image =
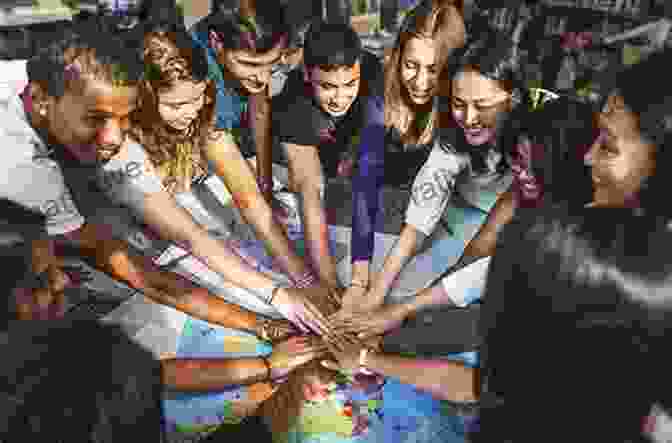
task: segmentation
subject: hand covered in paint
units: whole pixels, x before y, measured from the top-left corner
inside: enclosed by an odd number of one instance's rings
[[[316,337],[304,336],[291,338],[274,346],[273,351],[268,359],[271,369],[271,379],[276,380],[286,377],[292,370],[314,359],[322,356],[328,350],[323,341]]]
[[[350,374],[358,372],[360,368],[359,360],[362,349],[366,349],[366,345],[360,341],[347,341],[341,349],[338,349],[328,344],[327,345],[328,349],[335,360],[324,360],[320,362],[322,366],[328,369],[339,372],[344,372]]]
[[[266,318],[268,319],[259,320],[255,326],[255,334],[262,339],[273,343],[285,340],[292,335],[297,335],[298,331],[289,321]]]
[[[410,312],[408,304],[393,304],[383,306],[383,307],[371,313],[353,313],[349,315],[342,314],[337,317],[335,316],[329,319],[333,322],[335,331],[340,334],[353,334],[362,339],[384,334],[401,326],[401,325]]]
[[[323,290],[319,286],[302,289],[290,288],[279,289],[276,294],[273,300],[273,305],[285,318],[291,322],[301,331],[305,333],[314,333],[322,337],[326,340],[337,344],[342,340],[334,334],[333,329],[322,310],[324,310],[328,313],[334,312],[334,309],[329,307],[331,303],[328,298],[328,294],[322,294]]]
[[[90,273],[80,266],[73,266],[65,264],[60,258],[54,258],[54,263],[47,265],[44,271],[37,275],[31,272],[26,277],[13,291],[17,318],[21,320],[39,319],[43,320],[64,317],[66,306],[65,289],[72,285],[79,285],[91,280]]]

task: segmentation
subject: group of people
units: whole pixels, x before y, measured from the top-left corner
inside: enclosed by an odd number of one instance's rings
[[[111,32],[112,21],[97,16],[67,26],[27,62],[27,88],[3,105],[0,134],[5,153],[0,181],[3,215],[24,239],[26,274],[15,278],[11,298],[18,319],[36,321],[10,327],[1,379],[10,413],[0,417],[0,441],[36,440],[97,441],[162,437],[159,390],[216,391],[235,385],[267,385],[263,401],[239,415],[259,418],[272,432],[274,441],[298,441],[308,391],[327,386],[342,372],[369,394],[394,379],[440,399],[456,403],[479,402],[480,426],[467,437],[476,441],[533,441],[552,429],[556,439],[647,441],[642,423],[654,405],[666,405],[664,349],[672,269],[665,258],[672,239],[666,200],[672,124],[672,89],[664,75],[672,53],[664,51],[613,76],[612,92],[598,112],[590,105],[547,92],[541,101],[524,86],[513,40],[480,22],[465,23],[460,1],[423,0],[403,19],[393,51],[384,63],[363,49],[358,35],[347,23],[312,22],[297,48],[279,2],[265,1],[252,6],[217,10],[187,30],[178,14],[153,17],[124,32]],[[246,331],[274,344],[272,353],[255,358],[155,360],[123,338],[115,327],[63,323],[64,290],[78,281],[64,260],[64,250],[73,251],[97,268],[145,294],[149,299],[226,328]],[[431,307],[461,308],[481,302],[479,362],[475,365],[459,359],[395,355],[384,351],[384,334],[405,327],[406,320]],[[284,284],[250,266],[234,237],[223,239],[207,228],[219,215],[186,203],[186,196],[215,192],[226,188],[238,212],[292,284]],[[460,241],[459,259],[442,278],[404,303],[386,304],[386,297],[406,265],[431,239],[439,225]],[[204,263],[247,297],[216,294],[156,264],[156,256],[128,245],[128,232],[135,230],[170,243]],[[329,240],[326,195],[330,178],[351,174],[353,198],[351,282],[340,282]],[[405,186],[411,191],[402,231],[380,270],[371,269],[383,187]],[[299,254],[275,194],[281,190],[294,194],[302,219],[305,254]],[[73,342],[89,335],[97,342],[86,368],[74,363]],[[480,272],[481,289],[477,297],[454,290],[465,269]],[[269,83],[274,65],[291,67],[281,92],[271,98]],[[62,380],[88,382],[71,397]],[[372,422],[373,409],[357,412],[363,422]],[[92,374],[108,380],[97,390]]]

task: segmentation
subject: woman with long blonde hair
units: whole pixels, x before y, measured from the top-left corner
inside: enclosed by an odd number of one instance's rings
[[[374,246],[373,238],[378,214],[379,195],[382,185],[408,187],[428,156],[438,127],[438,98],[443,92],[441,78],[451,53],[465,43],[465,28],[461,12],[462,2],[449,0],[424,0],[407,15],[400,30],[395,47],[385,64],[383,96],[379,101],[377,120],[369,118],[369,127],[363,130],[358,163],[358,173],[353,182],[352,282],[344,297],[344,304],[363,307],[368,303],[364,298],[370,285],[370,267]]]

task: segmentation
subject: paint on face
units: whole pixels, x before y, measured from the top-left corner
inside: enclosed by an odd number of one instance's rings
[[[219,62],[240,84],[245,91],[250,94],[256,94],[261,92],[268,86],[271,77],[272,67],[279,62],[282,54],[281,50],[277,48],[273,48],[266,53],[259,54],[250,49],[232,50],[220,50],[218,58]]]
[[[456,122],[463,130],[467,141],[470,145],[479,146],[494,140],[498,130],[511,108],[511,94],[502,88],[499,82],[488,78],[471,69],[458,72],[452,80],[452,87],[451,108],[453,117]]]
[[[83,80],[82,87],[67,91],[61,98],[53,101],[48,112],[48,130],[55,141],[66,146],[83,163],[106,162],[119,152],[129,130],[129,116],[136,109],[137,95],[137,88],[133,86],[113,86],[99,80]]]
[[[420,105],[428,102],[437,94],[439,74],[440,72],[439,65],[439,58],[436,46],[431,39],[421,38],[412,38],[405,45],[401,58],[400,74],[402,83],[409,99],[415,104]]]
[[[338,69],[331,71],[325,71],[317,67],[312,68],[308,77],[314,97],[322,110],[334,117],[340,117],[347,114],[359,93],[361,78],[361,66],[358,60],[352,67],[344,66]]]
[[[186,130],[198,116],[205,102],[205,96],[206,82],[195,83],[190,81],[179,81],[170,89],[158,93],[158,110],[159,114],[165,123],[170,127],[176,130],[181,131]]]
[[[584,158],[585,165],[591,166],[594,192],[593,199],[595,204],[606,206],[622,206],[636,198],[644,180],[653,174],[655,167],[655,147],[643,139],[638,127],[637,116],[627,108],[620,97],[614,95],[609,98],[606,107],[598,117],[598,126],[600,130],[600,134]]]

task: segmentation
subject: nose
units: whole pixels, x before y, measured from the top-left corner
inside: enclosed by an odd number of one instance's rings
[[[97,145],[102,147],[103,146],[117,146],[121,145],[123,138],[123,134],[122,125],[118,122],[109,119],[104,127],[100,129],[97,135]]]
[[[469,127],[474,126],[478,123],[478,114],[479,114],[475,107],[471,105],[467,105],[465,109],[464,114],[464,121],[465,125]]]
[[[417,91],[424,92],[428,89],[430,81],[429,77],[429,73],[425,70],[420,69],[418,72],[414,80],[414,85]]]

